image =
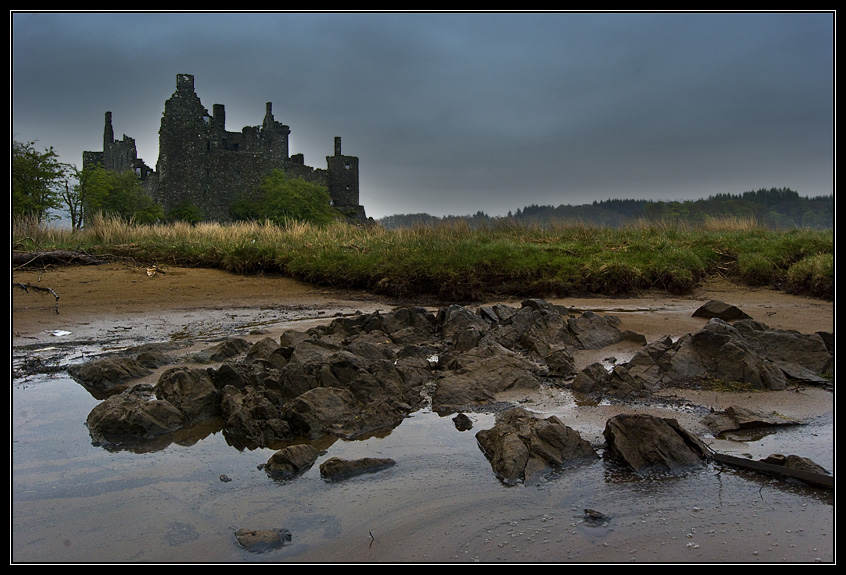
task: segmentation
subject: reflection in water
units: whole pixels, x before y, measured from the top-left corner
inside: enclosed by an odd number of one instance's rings
[[[31,377],[14,385],[12,423],[12,561],[155,561],[252,562],[401,561],[556,562],[575,561],[706,562],[831,561],[833,557],[833,493],[744,471],[710,465],[680,474],[634,474],[622,465],[602,459],[565,465],[534,484],[504,487],[494,476],[475,439],[475,432],[493,426],[492,413],[468,413],[473,428],[459,432],[451,418],[425,410],[414,413],[395,430],[354,441],[331,439],[318,446],[321,456],[313,467],[292,481],[273,481],[259,468],[274,451],[231,444],[215,421],[155,444],[93,446],[84,419],[97,402],[72,380],[58,373]],[[335,484],[321,480],[318,468],[322,460],[331,458],[390,457],[398,463],[389,469]],[[235,544],[234,533],[239,528],[268,529],[285,527],[292,532],[292,543],[268,554],[250,554]],[[810,442],[833,444],[833,420],[822,418],[803,426],[743,442],[790,441],[801,450]],[[586,520],[586,508],[601,514],[600,521]],[[564,409],[577,409],[575,400]]]

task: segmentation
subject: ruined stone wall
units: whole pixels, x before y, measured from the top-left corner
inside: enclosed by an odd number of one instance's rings
[[[335,138],[335,156],[327,156],[327,169],[316,169],[306,165],[302,154],[289,156],[290,127],[274,120],[271,103],[267,103],[262,125],[245,127],[239,132],[226,131],[224,105],[215,104],[211,115],[195,93],[193,75],[178,74],[175,93],[166,102],[159,132],[159,156],[155,172],[143,167],[146,190],[167,211],[186,206],[197,206],[206,220],[225,221],[231,219],[229,208],[233,202],[241,197],[256,197],[263,179],[274,170],[282,168],[288,175],[326,186],[335,207],[351,209],[356,215],[363,216],[364,210],[359,204],[358,158],[340,154],[340,138]],[[111,114],[107,113],[103,152],[85,152],[83,162],[99,162],[108,169],[118,169],[128,165],[137,170],[139,162],[135,156],[135,142],[130,138],[115,142],[111,125]]]

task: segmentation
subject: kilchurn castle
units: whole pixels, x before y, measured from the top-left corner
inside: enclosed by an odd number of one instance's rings
[[[231,219],[229,207],[239,194],[255,192],[265,177],[280,168],[290,177],[300,178],[326,187],[334,206],[347,215],[360,220],[366,219],[364,209],[359,203],[359,166],[357,157],[342,155],[340,136],[334,139],[334,155],[326,157],[326,170],[306,166],[302,154],[289,155],[290,127],[274,120],[271,103],[267,103],[262,125],[245,127],[239,132],[226,131],[224,105],[215,104],[210,115],[194,91],[194,75],[178,74],[176,84],[176,91],[166,102],[159,132],[159,156],[155,171],[147,166],[137,155],[135,140],[124,135],[122,140],[115,140],[110,111],[105,114],[103,152],[83,152],[83,168],[98,164],[108,170],[120,172],[134,170],[151,197],[167,211],[184,206],[193,206],[200,209],[207,221],[226,221]]]

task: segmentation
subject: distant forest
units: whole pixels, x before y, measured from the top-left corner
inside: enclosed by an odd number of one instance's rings
[[[508,221],[524,225],[551,225],[571,223],[612,227],[619,227],[639,221],[670,222],[697,224],[716,218],[733,218],[747,220],[772,229],[811,228],[834,228],[834,196],[802,197],[790,188],[770,188],[736,194],[718,194],[704,199],[684,201],[662,201],[610,199],[577,206],[567,205],[530,205],[504,216],[488,216],[482,210],[472,215],[436,217],[425,213],[393,215],[379,220],[387,229],[457,222],[464,222],[474,225]]]

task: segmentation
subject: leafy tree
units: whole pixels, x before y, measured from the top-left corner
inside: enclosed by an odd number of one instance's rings
[[[204,216],[201,210],[194,204],[186,202],[170,210],[167,214],[167,219],[170,221],[182,221],[194,224],[203,220]]]
[[[76,230],[81,229],[83,222],[83,202],[82,187],[78,184],[71,187],[66,180],[64,190],[59,193],[68,212],[71,222],[71,229]],[[80,174],[78,170],[74,169],[75,178],[78,183],[80,180]]]
[[[260,199],[253,201],[243,198],[232,203],[229,214],[236,219],[264,219],[281,224],[289,220],[303,221],[323,225],[335,220],[340,216],[332,206],[329,194],[325,187],[297,178],[290,177],[281,170],[275,170],[265,178],[260,187]]]
[[[116,215],[127,220],[132,220],[138,223],[153,223],[164,218],[164,212],[162,207],[153,201],[143,188],[137,174],[130,170],[120,173],[112,172],[100,166],[94,166],[84,169],[79,176],[79,193],[85,213],[89,214],[98,212]]]
[[[61,190],[67,185],[67,181],[72,169],[70,165],[59,162],[57,153],[50,147],[41,152],[36,150],[34,142],[21,142],[13,141],[12,152],[12,213],[13,217],[26,216],[34,216],[40,221],[47,217],[49,210],[61,207]]]

